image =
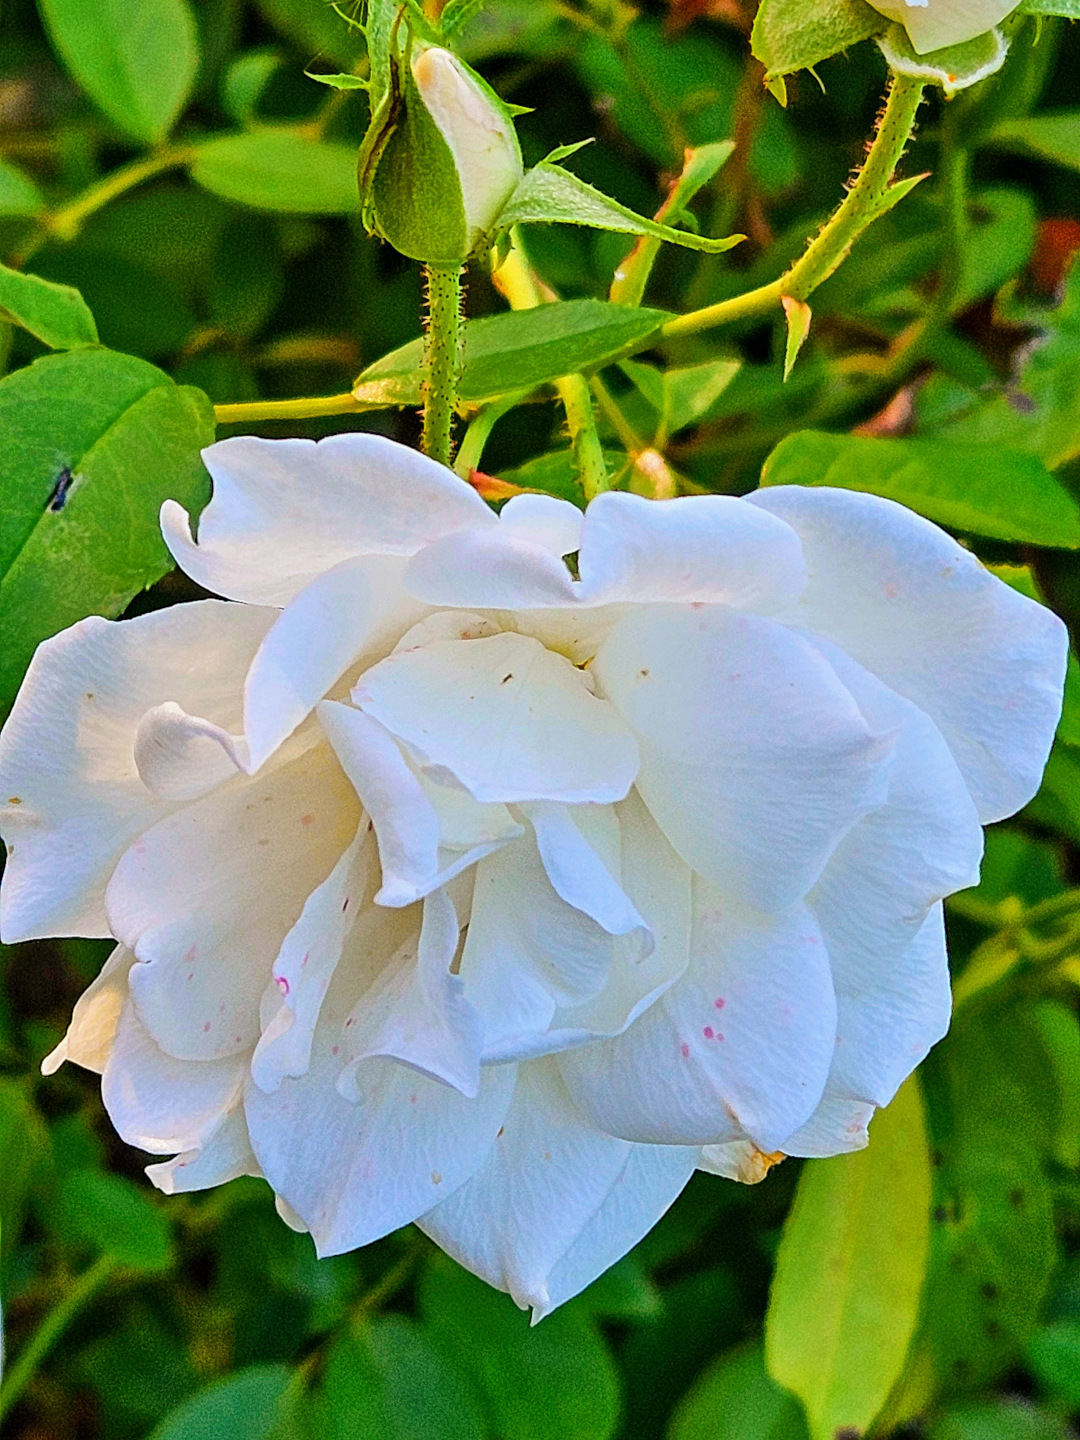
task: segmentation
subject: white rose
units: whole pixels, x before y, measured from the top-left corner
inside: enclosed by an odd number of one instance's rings
[[[867,1122],[946,1030],[951,1009],[940,899],[976,881],[983,823],[1012,813],[1035,793],[1057,720],[1067,651],[1064,627],[1051,613],[1002,584],[944,532],[889,501],[847,491],[796,488],[655,502],[616,492],[594,500],[586,515],[549,496],[519,496],[497,517],[448,470],[379,436],[342,435],[319,442],[230,438],[205,452],[216,490],[193,542],[183,510],[166,503],[162,529],[181,567],[218,596],[120,623],[86,620],[40,646],[0,742],[0,812],[10,851],[2,891],[3,939],[112,934],[120,943],[45,1070],[68,1058],[103,1073],[104,1104],[127,1142],[174,1158],[149,1170],[165,1191],[210,1187],[240,1173],[265,1174],[291,1223],[311,1230],[321,1255],[360,1246],[413,1220],[464,1264],[542,1315],[581,1289],[636,1243],[699,1167],[756,1180],[779,1154],[827,1155],[865,1145]]]
[[[973,39],[991,30],[1017,8],[1018,0],[868,0],[874,8],[905,28],[916,53],[924,54]]]

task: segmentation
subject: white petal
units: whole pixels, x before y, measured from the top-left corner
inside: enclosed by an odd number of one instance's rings
[[[215,1187],[243,1175],[261,1175],[258,1163],[251,1148],[242,1106],[238,1105],[228,1112],[212,1132],[204,1138],[199,1149],[183,1152],[171,1160],[146,1167],[146,1174],[157,1188],[167,1195],[196,1191]]]
[[[75,1003],[70,1024],[64,1038],[42,1062],[41,1070],[44,1075],[54,1074],[66,1060],[100,1074],[105,1068],[128,991],[128,974],[135,960],[134,954],[123,945],[118,945],[111,953],[99,974]]]
[[[231,736],[225,729],[201,717],[188,715],[178,704],[168,701],[147,711],[140,720],[136,731],[133,752],[136,767],[145,787],[163,800],[180,803],[200,797],[249,767],[247,747],[242,737]]]
[[[870,0],[876,10],[905,26],[917,53],[924,54],[940,49],[961,44],[989,31],[1016,8],[1018,0],[892,0]]]
[[[484,639],[445,642],[391,656],[366,673],[352,694],[356,704],[406,743],[435,777],[448,772],[479,801],[509,803],[532,800],[608,803],[625,797],[637,771],[639,753],[633,736],[611,706],[591,694],[580,671],[530,638],[510,632]]]
[[[781,521],[761,524],[761,512],[732,497],[704,496],[655,501],[623,492],[610,492],[593,499],[586,513],[579,558],[582,599],[592,604],[707,601],[767,613],[785,608],[797,598],[806,584],[806,569],[797,535]]]
[[[130,999],[124,1007],[102,1081],[102,1100],[119,1135],[129,1144],[153,1153],[197,1150],[239,1098],[244,1083],[246,1055],[211,1061],[180,1061],[166,1054],[143,1026]]]
[[[464,850],[443,847],[440,814],[430,797],[434,787],[425,787],[411,770],[395,740],[381,724],[349,706],[326,700],[318,708],[319,719],[374,827],[382,871],[382,884],[375,898],[378,905],[398,907],[413,904],[521,831],[505,810],[494,816],[472,817],[474,830],[481,834],[477,842]],[[464,817],[456,813],[450,839],[463,839]]]
[[[120,855],[134,837],[173,807],[146,789],[135,764],[134,748],[138,723],[147,711],[169,700],[230,732],[240,730],[241,677],[274,617],[274,611],[210,601],[177,606],[118,623],[91,616],[39,646],[0,739],[0,827],[10,848],[0,898],[3,937],[9,943],[54,934],[108,936],[103,904],[105,886]]]
[[[416,649],[438,641],[486,638],[501,633],[502,627],[492,619],[467,610],[436,610],[409,628],[394,645],[393,653]]]
[[[472,1175],[484,1159],[507,1112],[514,1083],[513,1066],[485,1070],[479,1095],[473,1100],[392,1060],[364,1060],[355,1073],[360,1100],[350,1104],[335,1089],[341,1069],[341,1027],[358,993],[366,988],[375,959],[366,944],[361,955],[352,945],[336,970],[317,1028],[310,1067],[304,1078],[286,1079],[272,1096],[249,1085],[245,1106],[253,1148],[270,1183],[312,1231],[320,1255],[340,1253],[368,1243],[417,1218]],[[402,913],[373,907],[374,919],[395,929],[403,923]]]
[[[214,483],[213,499],[200,516],[197,545],[192,538],[188,516],[176,502],[166,501],[160,517],[165,540],[181,568],[205,588],[217,594],[262,605],[284,606],[317,575],[356,555],[409,555],[440,536],[477,526],[495,526],[496,518],[474,490],[445,468],[405,446],[374,434],[340,433],[317,442],[301,439],[267,440],[248,436],[227,438],[202,453]]]
[[[590,1227],[622,1179],[635,1146],[597,1131],[573,1104],[552,1060],[535,1060],[520,1067],[513,1101],[497,1140],[481,1169],[448,1199],[420,1220],[420,1227],[459,1262],[497,1288],[508,1292],[519,1306],[547,1313],[576,1290],[551,1297],[548,1279]],[[638,1225],[587,1246],[590,1252],[603,1249],[593,1274],[597,1274],[641,1238]],[[683,1184],[693,1169],[697,1154],[681,1152]],[[584,1253],[575,1258],[574,1271],[592,1268]],[[648,1224],[654,1223],[666,1205],[651,1208]]]
[[[499,530],[547,549],[559,557],[574,553],[580,548],[584,518],[582,512],[570,502],[542,494],[526,494],[512,497],[502,508],[499,518]]]
[[[417,552],[408,563],[404,578],[405,589],[419,600],[429,604],[486,609],[524,610],[577,604],[579,588],[562,559],[549,548],[501,527],[494,530],[472,530],[449,536]]]
[[[257,769],[304,719],[347,670],[364,657],[381,658],[407,628],[421,618],[425,609],[403,593],[400,581],[405,562],[398,556],[366,556],[344,561],[314,579],[292,599],[271,628],[254,659],[245,684],[245,732],[251,751],[250,769]]]
[[[759,1150],[751,1141],[735,1141],[725,1144],[703,1147],[698,1167],[708,1173],[735,1180],[744,1184],[756,1184],[764,1180],[770,1169],[785,1157],[779,1152],[768,1155]]]
[[[825,1095],[811,1118],[784,1142],[785,1153],[795,1156],[813,1158],[823,1158],[864,1149],[869,1144],[868,1125],[875,1107],[865,1102],[855,1101],[836,1095],[828,1086]]]
[[[108,888],[107,905],[114,932],[134,949],[139,961],[128,981],[141,1019],[167,1053],[181,1059],[210,1060],[252,1049],[259,1036],[259,1000],[285,936],[298,920],[310,893],[325,880],[356,832],[360,808],[328,745],[322,744],[277,769],[205,797],[147,831],[123,857]]]
[[[303,1075],[308,1066],[314,1032],[324,998],[351,927],[364,902],[373,846],[368,828],[364,824],[327,879],[311,893],[297,922],[286,936],[273,967],[272,983],[281,1000],[278,1010],[261,1035],[252,1060],[251,1072],[255,1083],[263,1090],[274,1091],[285,1077]]]
[[[748,1137],[766,1154],[781,1149],[784,1139],[807,1120],[821,1098],[833,1053],[836,1033],[836,1007],[825,947],[811,913],[802,906],[777,916],[756,915],[727,905],[713,887],[697,880],[691,960],[685,976],[654,1003],[623,1035],[563,1053],[558,1059],[571,1094],[599,1127],[629,1139],[664,1144],[715,1144]]]
[[[656,1224],[680,1194],[693,1173],[699,1151],[681,1146],[633,1145],[625,1167],[603,1204],[547,1278],[547,1303],[533,1308],[533,1323],[578,1294],[634,1247]]]
[[[648,926],[611,871],[618,873],[620,857],[616,854],[602,859],[603,840],[599,827],[607,816],[614,831],[614,842],[618,846],[618,824],[615,814],[608,808],[557,805],[549,802],[521,806],[534,828],[538,850],[548,878],[560,898],[595,921],[611,936],[634,936],[634,950],[639,960],[652,952],[653,942]]]
[[[620,861],[621,884],[646,920],[653,948],[647,956],[624,942],[615,946],[603,991],[583,1003],[557,1012],[545,1039],[552,1051],[622,1032],[684,973],[688,965],[691,923],[691,872],[671,847],[635,791],[616,808],[621,832]]]
[[[424,899],[422,924],[418,935],[392,959],[382,983],[361,998],[346,1021],[348,1066],[338,1082],[339,1092],[354,1102],[362,1098],[358,1088],[361,1062],[373,1058],[395,1059],[426,1076],[450,1085],[471,1099],[479,1095],[482,1028],[480,1017],[464,996],[461,979],[450,970],[459,945],[460,926],[453,902],[444,890],[437,890]]]
[[[888,964],[878,964],[870,971],[859,971],[847,956],[844,966],[833,965],[839,1012],[837,1042],[830,1083],[838,1098],[881,1106],[888,1105],[901,1084],[948,1031],[951,1013],[951,987],[941,904],[935,906],[905,950]]]
[[[780,909],[801,899],[816,881],[836,844],[859,818],[884,800],[891,735],[874,731],[830,666],[806,640],[771,620],[734,613],[723,607],[655,607],[627,614],[604,643],[593,666],[599,685],[636,732],[642,757],[637,789],[683,860],[741,902],[759,909]]]
[[[930,715],[948,741],[985,824],[1021,809],[1037,790],[1059,716],[1067,652],[1066,629],[1056,616],[991,575],[973,555],[936,526],[896,504],[872,495],[819,487],[781,487],[755,492],[752,502],[787,521],[801,536],[812,578],[803,598],[789,613],[791,619],[836,641],[848,654]]]

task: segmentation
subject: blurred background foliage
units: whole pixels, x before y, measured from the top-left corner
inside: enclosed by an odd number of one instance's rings
[[[1040,797],[1016,820],[991,832],[982,884],[949,906],[958,1019],[902,1102],[925,1110],[929,1147],[907,1156],[882,1115],[864,1156],[779,1166],[755,1189],[700,1175],[639,1249],[539,1327],[408,1229],[360,1253],[317,1262],[309,1239],[284,1228],[263,1182],[243,1179],[209,1194],[161,1198],[102,1114],[95,1077],[69,1067],[46,1082],[37,1070],[109,947],[94,941],[38,942],[0,951],[0,1211],[7,1360],[4,1433],[14,1440],[661,1440],[782,1440],[898,1433],[934,1440],[1063,1440],[1080,1414],[1080,874],[1080,673],[1073,662],[1062,728]],[[363,73],[362,37],[322,0],[155,0],[146,26],[129,0],[2,0],[0,7],[0,253],[9,264],[82,291],[105,343],[224,404],[347,391],[358,371],[419,333],[418,271],[363,234],[356,217],[355,152],[367,118],[363,92],[320,87],[304,71]],[[662,357],[685,374],[667,382],[647,361],[607,367],[598,388],[611,458],[633,489],[743,492],[795,462],[786,438],[806,428],[890,439],[869,482],[954,527],[1009,579],[1080,622],[1075,496],[1080,488],[1080,268],[1069,264],[1080,243],[1080,27],[1024,21],[1004,73],[948,105],[931,98],[904,170],[934,175],[879,223],[814,299],[814,333],[785,386],[782,323],[752,323],[667,344]],[[684,312],[775,278],[834,205],[872,127],[886,73],[872,44],[796,78],[787,111],[765,96],[747,41],[751,0],[489,0],[463,30],[461,49],[509,101],[534,108],[519,124],[527,163],[562,143],[597,137],[573,162],[579,174],[643,214],[658,208],[690,147],[733,137],[736,153],[695,205],[706,234],[742,229],[749,241],[727,256],[663,252],[646,295],[649,305]],[[574,494],[560,410],[543,390],[494,426],[482,470],[508,483]],[[525,236],[540,277],[562,297],[604,297],[627,240],[554,226]],[[27,331],[0,322],[0,416],[22,413],[21,369],[45,350]],[[271,436],[367,426],[415,443],[414,411],[247,425]],[[823,472],[864,481],[870,450],[833,439],[816,442]],[[31,642],[67,623],[69,598],[55,573],[35,612]],[[75,423],[63,374],[41,403],[42,444]],[[8,702],[29,651],[7,621],[0,669]],[[172,573],[134,600],[132,610],[190,597],[189,583]],[[471,317],[504,308],[483,266],[468,283]],[[762,1339],[779,1252],[768,1334],[772,1373],[798,1375],[805,1408],[768,1374]],[[890,1356],[877,1344],[892,1311],[913,1344]],[[131,461],[148,486],[162,458],[161,436]],[[125,360],[124,379],[140,394],[164,377]],[[1029,463],[1031,513],[1015,487],[1019,456]]]

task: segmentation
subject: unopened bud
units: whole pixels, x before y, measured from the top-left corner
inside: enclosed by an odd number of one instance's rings
[[[916,52],[924,54],[968,41],[991,30],[1017,7],[1018,0],[868,0],[873,8],[904,27]]]
[[[414,59],[412,69],[419,94],[453,156],[458,175],[472,250],[491,230],[497,218],[522,177],[523,169],[519,146],[510,117],[494,98],[452,53],[442,48],[426,48]]]

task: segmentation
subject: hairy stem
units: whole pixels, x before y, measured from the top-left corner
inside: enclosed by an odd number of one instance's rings
[[[877,218],[895,170],[910,139],[924,88],[922,82],[908,77],[894,75],[878,127],[864,165],[847,196],[798,261],[780,279],[733,298],[683,315],[665,324],[661,333],[667,338],[696,333],[724,323],[762,316],[779,306],[784,295],[803,301],[836,270],[860,234]]]
[[[451,460],[453,422],[461,364],[462,336],[462,267],[451,268],[429,265],[425,269],[428,304],[424,350],[422,389],[423,407],[423,425],[422,446],[425,454],[442,464],[449,465]]]

